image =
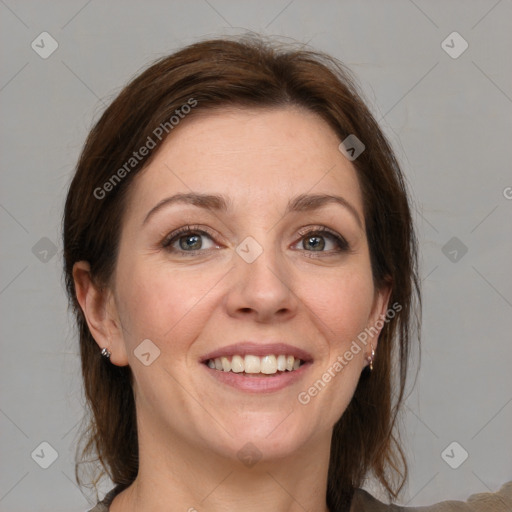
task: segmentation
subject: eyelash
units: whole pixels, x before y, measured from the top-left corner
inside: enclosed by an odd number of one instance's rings
[[[320,236],[330,238],[339,247],[334,251],[309,251],[302,249],[304,252],[309,253],[308,257],[314,258],[323,257],[320,255],[331,255],[334,253],[346,252],[350,250],[348,242],[340,235],[326,227],[322,226],[315,226],[299,230],[298,233],[302,239],[308,236]],[[172,248],[173,243],[185,235],[205,235],[214,240],[214,235],[207,230],[203,229],[198,226],[192,226],[188,225],[180,228],[165,237],[161,244],[162,248],[170,252],[178,252],[182,254],[193,256],[197,253],[208,251],[203,249],[187,251]],[[315,255],[314,252],[319,252],[319,255]]]

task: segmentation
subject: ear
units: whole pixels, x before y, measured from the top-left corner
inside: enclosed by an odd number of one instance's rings
[[[79,261],[73,265],[73,276],[77,299],[86,319],[88,327],[100,350],[106,347],[111,353],[110,362],[118,366],[127,366],[128,362],[123,334],[113,294],[109,288],[98,286],[94,281],[91,274],[89,262]]]
[[[374,300],[371,314],[369,320],[368,329],[374,334],[371,338],[371,343],[373,346],[374,350],[376,350],[380,333],[385,324],[386,316],[389,306],[389,300],[391,295],[392,287],[391,283],[387,282],[380,288],[375,290]]]

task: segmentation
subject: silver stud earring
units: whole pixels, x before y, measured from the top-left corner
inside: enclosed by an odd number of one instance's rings
[[[101,349],[101,354],[104,358],[109,359],[111,355],[111,353],[106,347]]]

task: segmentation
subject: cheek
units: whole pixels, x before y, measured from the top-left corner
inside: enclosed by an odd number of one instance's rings
[[[360,377],[366,350],[365,346],[357,343],[358,336],[367,326],[372,309],[374,294],[373,280],[365,267],[354,268],[339,274],[336,279],[330,278],[323,281],[321,287],[316,288],[318,293],[311,297],[308,305],[317,320],[317,326],[321,331],[326,343],[314,375],[297,397],[300,406],[308,417],[317,418],[317,430],[322,431],[332,427],[340,418],[350,403]]]
[[[184,340],[194,335],[200,326],[200,320],[208,299],[208,294],[219,280],[219,278],[206,272],[195,271],[189,272],[174,268],[172,272],[160,264],[150,265],[135,265],[126,265],[125,271],[121,267],[118,275],[120,303],[120,315],[125,332],[130,340],[130,344],[137,343],[142,339],[149,338],[158,345],[169,339]]]
[[[331,347],[335,345],[341,348],[345,343],[349,342],[366,327],[371,313],[374,296],[374,288],[370,270],[363,266],[356,266],[342,270],[338,275],[326,277],[321,280],[321,285],[317,280],[315,288],[310,283],[304,282],[304,289],[309,290],[308,295],[308,306],[321,321],[324,326],[323,330],[330,341]]]

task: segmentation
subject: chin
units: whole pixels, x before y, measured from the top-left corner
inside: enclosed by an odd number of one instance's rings
[[[243,462],[246,458],[251,461],[256,459],[269,462],[289,457],[304,447],[313,436],[313,432],[307,433],[303,426],[287,421],[293,417],[293,411],[288,417],[284,414],[269,416],[264,422],[253,418],[248,421],[231,423],[229,432],[234,434],[231,438],[226,432],[219,444],[219,438],[211,439],[209,443],[214,451],[220,452],[224,457],[228,453],[230,458],[235,458]]]

